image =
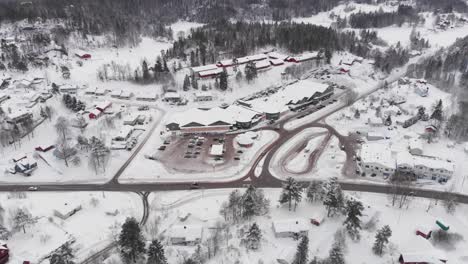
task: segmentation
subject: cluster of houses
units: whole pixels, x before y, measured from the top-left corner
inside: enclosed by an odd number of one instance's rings
[[[352,66],[356,64],[354,63],[361,63],[363,62],[363,58],[362,57],[358,57],[349,55],[343,58],[342,58],[338,64],[338,72],[343,74],[351,72],[350,71]]]
[[[29,157],[25,154],[21,154],[11,159],[14,163],[13,167],[8,169],[8,173],[14,174],[19,173],[25,176],[31,176],[32,172],[36,169],[37,169],[37,161]]]
[[[268,70],[273,66],[277,66],[282,65],[286,62],[298,63],[310,60],[318,59],[322,58],[320,52],[315,52],[305,53],[301,55],[297,56],[289,56],[277,53],[278,52],[268,52],[270,53],[252,55],[231,59],[218,61],[216,64],[205,65],[191,68],[192,75],[198,78],[212,78],[216,77],[223,72],[224,68],[232,67],[248,63],[253,62],[258,72],[259,71]]]
[[[360,169],[360,173],[364,176],[382,176],[386,178],[390,177],[397,172],[412,176],[413,180],[424,179],[436,181],[443,183],[447,182],[452,176],[455,170],[455,163],[436,157],[423,155],[422,144],[417,138],[409,141],[408,150],[392,149],[389,144],[381,143],[367,143],[362,145],[357,163]]]

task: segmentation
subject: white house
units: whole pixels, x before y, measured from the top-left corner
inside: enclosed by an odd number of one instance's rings
[[[211,101],[213,100],[213,96],[211,92],[198,92],[196,93],[195,94],[195,101]]]
[[[384,125],[382,118],[372,116],[368,118],[368,124],[373,127],[379,127]]]
[[[357,163],[361,168],[362,172],[365,176],[369,176],[373,177],[378,176],[388,177],[392,175],[395,171],[396,166],[396,162],[392,155],[391,150],[388,144],[376,143],[368,143],[362,145],[360,155],[361,161]]]
[[[67,202],[59,206],[55,207],[54,211],[54,215],[57,217],[61,218],[63,220],[67,219],[73,215],[77,212],[81,210],[82,208],[81,204],[72,202]]]
[[[129,100],[133,95],[133,93],[129,91],[122,91],[119,97],[120,99]]]
[[[173,245],[195,245],[201,242],[202,238],[203,230],[202,226],[194,225],[176,225],[171,228],[169,233],[168,234],[170,243]]]
[[[141,101],[156,101],[158,97],[157,93],[144,92],[146,93],[141,93],[136,96],[136,100]]]
[[[111,92],[111,97],[114,98],[119,98],[121,95],[122,94],[122,90],[115,90]]]
[[[299,236],[307,235],[310,226],[306,219],[302,218],[295,218],[293,219],[289,219],[273,221],[272,226],[272,227],[275,237],[280,238],[292,237]]]
[[[119,132],[114,138],[115,141],[127,141],[130,137],[134,130],[134,128],[133,127],[128,125],[124,125],[120,130]]]
[[[59,87],[59,91],[62,93],[76,94],[79,88],[77,85],[64,84],[66,85],[62,85]]]

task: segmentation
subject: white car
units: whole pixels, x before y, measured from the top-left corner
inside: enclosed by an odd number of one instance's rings
[[[38,189],[38,187],[34,186],[30,186],[28,189],[28,191],[37,191]]]

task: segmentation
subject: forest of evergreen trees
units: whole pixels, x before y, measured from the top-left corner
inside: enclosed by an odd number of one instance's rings
[[[349,25],[354,28],[377,28],[386,27],[392,25],[396,25],[400,26],[406,22],[413,23],[417,23],[420,19],[416,11],[410,6],[400,5],[396,12],[385,12],[381,10],[374,12],[369,13],[361,12],[356,13],[349,16]]]
[[[272,24],[240,22],[232,23],[224,20],[193,30],[188,37],[176,40],[172,48],[166,52],[166,56],[173,57],[185,58],[190,54],[186,54],[187,50],[192,49],[190,56],[192,66],[201,65],[215,62],[219,59],[219,55],[222,53],[231,58],[244,56],[252,53],[257,49],[272,46],[286,49],[292,53],[298,53],[306,51],[321,50],[335,51],[336,50],[349,50],[354,52],[361,56],[366,56],[369,52],[367,44],[360,41],[354,32],[338,32],[334,29],[308,24],[302,24],[285,22]]]

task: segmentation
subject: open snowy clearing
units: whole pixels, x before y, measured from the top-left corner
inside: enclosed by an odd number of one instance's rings
[[[26,226],[25,231],[19,230],[7,241],[11,256],[10,263],[21,263],[26,260],[37,263],[44,257],[67,241],[75,240],[73,247],[77,250],[76,254],[77,260],[88,256],[90,252],[98,250],[111,242],[113,234],[112,225],[120,226],[126,218],[132,216],[139,220],[142,210],[142,204],[140,198],[134,193],[79,192],[73,193],[35,193],[19,194],[5,193],[1,194],[3,202],[2,206],[5,210],[5,221],[6,227],[10,227],[13,223],[11,218],[17,208],[27,209],[34,217],[38,217],[37,224]],[[67,212],[79,206],[83,208],[67,219],[61,219],[55,215],[55,210],[61,212]],[[24,198],[17,195],[24,195]]]

